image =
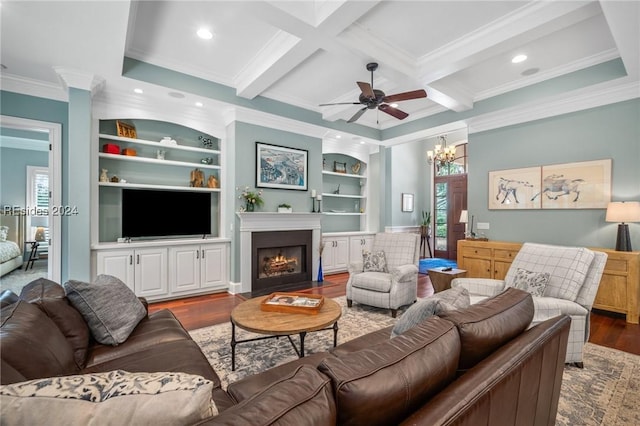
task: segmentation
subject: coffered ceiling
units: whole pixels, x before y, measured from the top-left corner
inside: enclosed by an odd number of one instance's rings
[[[456,112],[470,111],[480,101],[620,58],[630,81],[638,82],[640,63],[640,9],[638,1],[315,1],[171,1],[1,2],[2,25],[1,36],[2,85],[5,90],[33,86],[55,98],[56,91],[63,92],[55,67],[79,70],[104,78],[106,90],[129,92],[141,83],[122,76],[124,56],[233,88],[237,97],[252,100],[267,98],[319,113],[325,121],[349,120],[363,105],[318,106],[324,103],[357,102],[361,91],[356,82],[372,82],[366,63],[377,62],[379,66],[373,77],[373,86],[389,95],[424,88],[428,97],[398,102],[397,108],[410,114],[404,121],[376,109],[367,110],[356,124],[383,130],[449,110]],[[173,91],[161,85],[145,85],[145,96],[165,98]],[[207,101],[199,93],[187,93],[175,102]],[[195,32],[206,27],[214,36],[208,40],[200,39]],[[510,61],[517,54],[527,55],[527,60],[515,64]]]

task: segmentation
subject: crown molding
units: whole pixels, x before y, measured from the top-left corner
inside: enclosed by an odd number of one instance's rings
[[[69,88],[75,88],[90,91],[93,96],[103,88],[105,84],[105,79],[97,75],[80,70],[58,66],[54,66],[53,68],[60,80],[65,90]]]
[[[30,96],[54,100],[59,101],[68,102],[68,93],[61,85],[5,73],[0,73],[0,89],[4,91],[12,92]]]

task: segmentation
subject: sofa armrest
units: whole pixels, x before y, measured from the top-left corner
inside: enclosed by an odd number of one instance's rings
[[[147,316],[149,313],[149,307],[147,299],[144,297],[138,297],[138,298],[143,305],[147,313]]]
[[[502,292],[505,288],[505,281],[485,278],[454,278],[451,283],[451,288],[462,287],[468,290],[469,294],[472,296],[484,296],[489,297],[494,296]]]
[[[364,266],[363,262],[351,262],[350,264],[349,262],[348,270],[349,274],[355,274],[362,273],[364,270]]]
[[[390,268],[389,272],[392,276],[394,281],[399,282],[407,281],[411,280],[414,276],[418,274],[419,271],[417,266],[413,264],[406,264],[408,265],[403,265],[396,267]]]

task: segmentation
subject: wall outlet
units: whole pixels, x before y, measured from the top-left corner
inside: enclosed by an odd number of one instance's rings
[[[490,224],[487,222],[478,222],[476,227],[478,230],[483,229],[481,230],[486,230],[490,229]]]

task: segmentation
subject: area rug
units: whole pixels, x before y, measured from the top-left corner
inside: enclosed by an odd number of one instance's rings
[[[584,354],[584,369],[569,366],[565,368],[556,425],[569,426],[582,425],[587,426],[596,425],[613,426],[640,425],[640,356],[591,344],[586,344]],[[231,372],[231,351],[230,347],[231,325],[226,323],[191,331],[191,335],[201,348],[220,377],[224,389],[229,384],[249,375],[255,374],[286,362],[298,359],[287,338],[270,339],[236,345],[236,371]],[[345,296],[333,299],[342,306],[342,316],[339,322],[338,345],[364,334],[395,324],[396,320],[392,318],[388,310],[380,309],[354,303],[352,308],[346,308]],[[328,350],[333,345],[333,331],[327,330],[307,334],[305,341],[305,352],[309,354]],[[243,339],[259,335],[236,329],[237,339]],[[292,339],[299,345],[297,336]]]
[[[427,274],[429,269],[444,267],[448,267],[457,268],[457,264],[455,260],[452,260],[440,258],[424,258],[419,260],[419,272],[422,274]]]

